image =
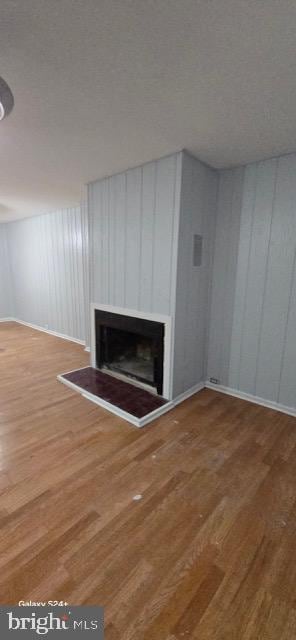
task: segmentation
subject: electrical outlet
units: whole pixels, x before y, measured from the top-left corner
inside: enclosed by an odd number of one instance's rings
[[[220,383],[219,379],[212,377],[210,377],[210,382],[214,384],[220,384]]]

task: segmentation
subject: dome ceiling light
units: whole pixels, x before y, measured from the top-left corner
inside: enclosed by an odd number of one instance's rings
[[[12,111],[14,104],[14,100],[13,95],[9,87],[5,81],[0,77],[0,121],[4,119]]]

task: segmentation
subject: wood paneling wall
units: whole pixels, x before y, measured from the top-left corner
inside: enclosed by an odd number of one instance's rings
[[[90,281],[91,301],[155,313],[170,314],[174,313],[176,272],[175,264],[177,249],[182,153],[178,153],[111,177],[90,184],[88,190],[88,203],[90,222]]]
[[[173,398],[181,394],[202,380],[204,376],[208,317],[208,299],[215,217],[217,174],[185,152],[181,152],[89,185],[91,298],[92,302],[172,316],[174,330]],[[203,260],[201,267],[193,267],[193,237],[196,232],[203,236]]]
[[[0,316],[12,316],[81,340],[87,339],[89,301],[172,315],[175,329],[173,397],[185,391],[205,377],[204,361],[207,354],[207,376],[218,379],[220,384],[294,408],[296,401],[296,153],[230,170],[212,171],[183,151],[88,185],[88,220],[86,207],[66,210],[0,226]],[[201,267],[192,266],[193,234],[203,235],[203,258]],[[215,210],[216,182],[219,175],[217,206]],[[90,268],[88,272],[88,236],[90,241]],[[208,308],[209,291],[212,295],[210,314]]]
[[[215,377],[224,385],[228,384],[230,352],[232,335],[232,326],[238,250],[238,241],[240,229],[241,201],[241,195],[243,175],[243,168],[220,172],[219,179],[215,238],[214,265],[212,276],[212,290],[208,355],[208,377]]]
[[[218,378],[221,384],[291,407],[296,408],[296,154],[285,156],[249,165],[243,169],[221,172],[220,181],[212,299],[208,376]]]
[[[12,317],[13,313],[13,298],[10,263],[8,247],[7,226],[6,224],[0,224],[0,319]]]
[[[208,324],[209,318],[209,291],[211,276],[215,227],[215,223],[217,188],[217,173],[210,169],[185,152],[183,156],[178,251],[175,320],[174,390],[174,397],[179,395],[205,379]],[[200,266],[194,266],[193,261],[194,234],[202,236],[202,257]]]
[[[7,225],[12,272],[12,284],[15,302],[13,314],[16,318],[80,340],[85,340],[85,299],[84,295],[86,274],[85,269],[85,221],[86,211],[78,207],[13,222]]]

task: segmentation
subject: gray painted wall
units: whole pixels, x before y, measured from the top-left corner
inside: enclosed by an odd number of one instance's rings
[[[0,225],[0,319],[12,317],[13,313],[13,300],[12,287],[10,263],[8,248],[7,225],[4,224]]]
[[[84,338],[87,349],[90,347],[90,335],[91,331],[90,326],[90,280],[89,257],[89,220],[87,204],[87,193],[84,201],[82,201],[80,206],[81,210],[81,221],[82,243],[82,254],[83,276],[84,307]]]
[[[87,339],[89,301],[171,315],[175,321],[175,338],[173,396],[178,395],[205,378],[204,360],[208,354],[207,377],[217,378],[223,385],[292,407],[296,405],[296,154],[253,164],[243,168],[214,172],[184,152],[173,155],[92,184],[88,188],[89,221],[86,207],[71,209],[0,226],[0,317],[12,316],[81,340]],[[201,267],[192,266],[193,233],[203,235],[203,258]],[[217,175],[219,175],[217,207],[215,207]],[[90,240],[90,272],[88,268],[88,236]],[[211,298],[210,314],[208,308],[209,294]]]
[[[205,378],[207,335],[207,330],[209,314],[209,290],[212,264],[216,206],[217,184],[217,173],[210,169],[185,152],[183,156],[179,231],[175,321],[175,346],[173,382],[174,386],[173,395],[177,396],[189,389]],[[202,260],[200,266],[193,266],[193,242],[194,234],[202,235]]]
[[[18,319],[40,326],[77,339],[84,340],[85,336],[85,301],[84,296],[85,272],[85,212],[78,207],[36,217],[29,218],[4,225],[7,229],[12,270],[12,282],[15,302],[13,315]]]
[[[208,357],[208,377],[214,377],[220,380],[222,384],[227,384],[228,376],[232,329],[233,311],[238,249],[238,241],[240,228],[241,196],[243,173],[243,168],[220,172],[219,179],[215,238],[214,261],[212,277],[212,286]]]
[[[172,314],[174,310],[176,271],[175,267],[177,243],[182,154],[178,153],[111,177],[90,184],[88,188],[88,200],[90,232],[90,292],[91,302],[118,306],[138,310],[163,314]]]
[[[213,280],[208,367],[208,377],[218,378],[221,384],[291,407],[296,407],[296,267],[295,263],[296,239],[296,154],[249,165],[243,169],[221,172],[220,180]]]
[[[184,152],[181,152],[89,185],[88,198],[90,222],[90,296],[92,302],[111,305],[154,313],[170,315],[175,323],[173,383],[173,398],[182,393],[203,380],[205,365],[205,347],[207,339],[208,297],[214,232],[217,176],[215,172]],[[202,267],[192,267],[193,233],[202,234],[204,241]]]

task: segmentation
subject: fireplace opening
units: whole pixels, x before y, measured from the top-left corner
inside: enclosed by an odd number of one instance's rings
[[[96,363],[97,367],[115,375],[123,376],[144,385],[161,396],[163,392],[163,367],[164,345],[164,324],[153,321],[111,313],[95,309],[96,345]]]

